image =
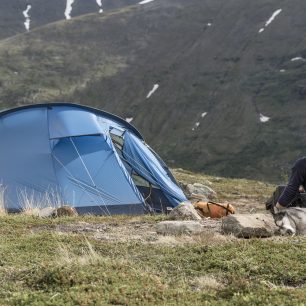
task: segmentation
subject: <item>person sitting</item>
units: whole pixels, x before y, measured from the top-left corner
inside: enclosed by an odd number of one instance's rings
[[[288,184],[285,186],[278,186],[275,191],[273,195],[266,203],[266,208],[272,211],[272,213],[276,213],[289,207],[306,207],[306,195],[305,191],[306,187],[306,157],[302,157],[295,162],[292,169]]]

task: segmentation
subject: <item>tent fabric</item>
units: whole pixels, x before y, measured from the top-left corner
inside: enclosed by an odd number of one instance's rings
[[[140,191],[130,174],[131,170],[139,172],[140,164],[142,170],[146,172],[145,178],[150,182],[160,187],[168,201],[167,205],[174,207],[185,198],[181,190],[168,176],[161,161],[154,157],[149,148],[145,145],[139,132],[132,126],[119,117],[94,109],[73,104],[52,103],[23,107],[0,113],[0,185],[4,191],[4,199],[6,208],[10,211],[16,211],[35,206],[70,205],[74,207],[81,213],[106,214],[141,214],[147,211],[147,204]],[[124,148],[129,164],[129,168],[114,146],[110,133],[124,138]]]
[[[146,145],[140,140],[132,134],[126,131],[123,151],[124,157],[127,161],[138,174],[142,176],[146,179],[152,184],[159,186],[165,195],[168,199],[170,203],[174,203],[173,207],[184,201],[187,201],[186,197],[182,191],[169,175],[167,169],[164,168],[150,148]]]
[[[106,133],[108,124],[101,122],[96,115],[85,110],[79,109],[73,109],[70,107],[62,107],[60,108],[53,108],[48,110],[49,126],[49,131],[51,140],[52,139],[72,136],[91,135],[96,135]]]

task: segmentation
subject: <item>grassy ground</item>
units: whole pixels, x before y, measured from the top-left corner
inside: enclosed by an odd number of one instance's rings
[[[305,254],[306,238],[300,237],[276,237],[268,239],[256,239],[242,240],[210,231],[197,236],[166,237],[157,235],[154,230],[155,223],[167,217],[161,216],[127,217],[97,217],[87,216],[71,218],[43,219],[27,216],[1,216],[0,221],[0,305],[182,305],[305,305],[306,297],[306,258]],[[252,187],[260,183],[204,177],[176,169],[177,178],[189,181],[209,180],[221,199],[239,200],[243,194],[225,194],[232,184],[241,183],[242,187],[237,187],[239,192],[255,191],[249,195],[252,200],[260,198],[260,191]],[[270,187],[266,189],[262,185],[262,192],[267,194]]]
[[[191,183],[201,183],[210,187],[217,192],[216,200],[222,202],[226,201],[229,202],[235,206],[238,212],[242,213],[255,211],[259,212],[265,210],[265,201],[271,196],[274,189],[275,189],[275,185],[259,181],[242,179],[230,179],[222,177],[216,177],[207,175],[199,174],[181,169],[174,169],[173,172],[177,179],[181,182],[186,184]]]

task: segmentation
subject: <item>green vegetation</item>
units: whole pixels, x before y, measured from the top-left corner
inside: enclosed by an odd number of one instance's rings
[[[306,259],[305,255],[306,237],[275,237],[267,239],[256,239],[240,240],[230,236],[223,236],[218,233],[209,231],[197,236],[170,237],[157,235],[154,229],[156,223],[166,218],[166,216],[151,216],[129,217],[125,216],[107,217],[86,216],[69,218],[45,219],[29,216],[15,215],[0,217],[0,305],[178,305],[305,305],[306,295]],[[218,192],[219,199],[237,202],[248,195],[247,201],[259,201],[268,195],[273,186],[259,182],[203,176],[175,168],[174,173],[178,179],[186,183],[198,182],[208,184]]]
[[[223,177],[218,177],[201,174],[188,171],[181,169],[173,169],[174,174],[178,180],[186,184],[189,183],[200,183],[212,187],[214,191],[216,191],[219,201],[236,201],[240,199],[247,199],[250,201],[255,201],[259,202],[264,203],[267,198],[271,195],[275,188],[275,185],[259,181],[250,180],[244,179],[231,179]]]
[[[108,304],[121,305],[199,305],[205,304],[240,305],[250,304],[255,305],[304,305],[306,298],[305,277],[306,273],[305,238],[286,238],[279,240],[240,240],[228,241],[224,239],[215,244],[210,244],[209,240],[190,244],[182,244],[175,247],[156,243],[101,241],[94,239],[91,233],[83,234],[56,232],[57,225],[80,222],[106,224],[119,228],[124,224],[135,223],[135,218],[115,217],[111,218],[83,217],[72,219],[42,220],[31,217],[19,216],[1,217],[0,244],[0,277],[1,281],[0,304],[27,305],[104,305]],[[153,225],[157,220],[153,217],[145,217],[144,221]]]

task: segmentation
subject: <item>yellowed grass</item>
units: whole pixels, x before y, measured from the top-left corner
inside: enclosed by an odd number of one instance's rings
[[[38,198],[33,194],[35,193],[29,193],[23,190],[21,190],[18,195],[20,202],[22,205],[22,214],[29,216],[39,216],[40,210],[43,208],[49,207],[56,208],[62,206],[60,195],[58,193],[54,192],[45,193],[44,195],[39,198]]]
[[[4,198],[5,194],[6,187],[1,184],[0,185],[0,216],[3,216],[7,214],[7,210],[6,210]]]
[[[217,290],[222,290],[224,286],[224,284],[223,284],[219,281],[212,275],[202,275],[204,276],[197,277],[193,280],[191,282],[192,287],[199,291],[210,289]]]
[[[74,264],[83,266],[84,265],[92,264],[100,262],[100,261],[104,259],[95,251],[91,243],[86,239],[85,240],[86,244],[86,248],[82,248],[81,253],[83,254],[79,255],[76,255],[68,246],[61,244],[58,249],[58,253],[57,264],[61,266],[64,265],[70,265]]]

